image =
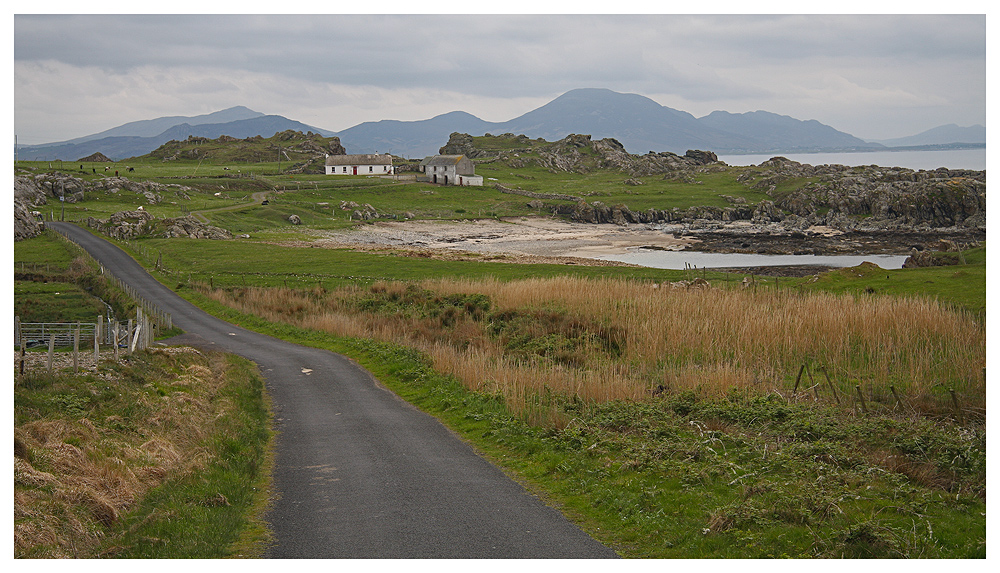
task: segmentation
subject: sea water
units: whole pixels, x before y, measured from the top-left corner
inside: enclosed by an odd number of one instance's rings
[[[736,166],[758,165],[776,156],[781,156],[797,162],[812,165],[826,165],[831,164],[851,166],[877,165],[883,167],[901,167],[916,170],[932,170],[942,167],[953,169],[986,170],[987,161],[986,148],[974,149],[915,151],[891,151],[789,154],[781,153],[742,155],[723,155],[718,158],[729,165]]]
[[[772,266],[812,265],[834,267],[852,267],[868,261],[884,269],[900,269],[908,256],[879,254],[861,255],[776,255],[729,253],[709,253],[694,251],[670,251],[639,248],[624,254],[599,256],[598,259],[622,262],[653,268],[680,270],[692,266],[700,268],[720,268]]]

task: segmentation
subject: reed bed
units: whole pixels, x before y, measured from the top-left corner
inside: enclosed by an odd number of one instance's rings
[[[515,281],[438,279],[415,284],[378,282],[367,289],[353,287],[327,293],[255,288],[211,292],[215,299],[246,312],[342,336],[378,339],[413,346],[429,354],[438,370],[454,375],[472,390],[502,394],[514,410],[530,410],[540,395],[555,395],[591,401],[641,400],[657,393],[690,390],[719,396],[736,389],[789,394],[802,365],[810,365],[808,385],[818,397],[821,370],[839,387],[840,396],[848,396],[859,385],[873,403],[903,395],[910,404],[940,402],[953,389],[967,406],[985,406],[985,327],[973,318],[925,298],[900,298],[714,288],[686,289],[625,280],[564,277]],[[511,354],[511,335],[506,329],[514,316],[523,318],[521,338],[538,345],[548,337],[577,344],[587,336],[595,342],[563,363],[546,355]],[[418,290],[433,299],[478,295],[487,297],[491,305],[487,314],[450,310],[440,316],[417,311],[403,303]]]

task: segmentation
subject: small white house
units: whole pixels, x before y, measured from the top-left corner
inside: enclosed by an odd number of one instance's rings
[[[393,174],[392,156],[388,154],[354,154],[352,155],[326,155],[325,172],[328,175],[386,175]]]
[[[464,155],[438,155],[425,158],[421,163],[419,169],[424,175],[417,180],[446,185],[471,186],[483,186],[483,177],[476,175],[473,162]]]

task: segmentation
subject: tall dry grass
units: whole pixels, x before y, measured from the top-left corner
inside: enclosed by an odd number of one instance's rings
[[[736,388],[787,393],[801,366],[808,363],[817,376],[822,367],[840,387],[841,396],[860,384],[872,400],[890,396],[889,387],[913,402],[928,400],[952,387],[960,392],[966,404],[984,404],[985,326],[930,299],[810,294],[771,290],[758,292],[716,288],[679,290],[619,279],[593,280],[567,277],[503,282],[495,280],[427,280],[418,285],[439,295],[482,294],[491,298],[493,317],[505,311],[542,308],[586,319],[588,323],[602,325],[614,338],[621,355],[596,354],[577,368],[542,360],[508,356],[499,341],[487,335],[482,321],[468,319],[444,326],[417,317],[351,310],[348,300],[371,293],[401,297],[410,285],[380,282],[367,290],[347,289],[326,295],[283,289],[241,289],[237,295],[217,290],[211,296],[240,310],[338,335],[385,340],[416,347],[430,354],[438,370],[454,375],[472,389],[502,394],[515,409],[528,408],[543,391],[595,401],[642,399],[653,391],[692,389],[719,395]]]
[[[615,280],[588,280],[566,277],[515,282],[440,280],[425,285],[442,294],[479,292],[488,296],[503,308],[556,304],[570,312],[585,314],[605,322],[626,336],[625,363],[663,367],[664,374],[684,387],[718,380],[722,390],[732,385],[781,384],[806,361],[827,367],[833,375],[873,385],[891,384],[914,395],[924,394],[939,385],[963,389],[966,393],[984,394],[982,369],[985,365],[985,328],[971,317],[953,311],[931,299],[838,295],[825,293],[807,294],[781,290],[685,289],[653,288],[647,283]]]

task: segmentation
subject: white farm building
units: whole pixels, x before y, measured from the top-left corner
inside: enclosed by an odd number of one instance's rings
[[[417,180],[446,185],[471,186],[483,186],[483,177],[475,175],[474,163],[464,155],[438,155],[425,158],[418,167],[424,175]]]
[[[325,175],[384,175],[393,174],[392,156],[388,154],[355,154],[353,155],[327,155],[325,163]]]

